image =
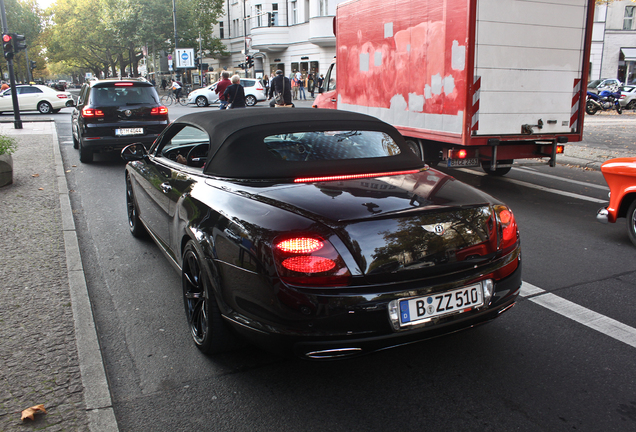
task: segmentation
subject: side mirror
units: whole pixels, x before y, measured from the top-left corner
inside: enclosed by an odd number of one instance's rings
[[[138,161],[145,159],[149,155],[145,147],[142,143],[135,143],[127,146],[122,150],[121,155],[122,159],[127,162]]]

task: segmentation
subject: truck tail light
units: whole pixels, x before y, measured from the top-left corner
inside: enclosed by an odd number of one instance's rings
[[[85,117],[104,117],[104,113],[102,110],[84,107],[82,110],[82,116]]]
[[[452,150],[448,150],[448,159],[463,159],[475,157],[474,153],[465,149],[450,149]]]
[[[281,280],[291,285],[332,287],[348,285],[351,277],[349,270],[340,255],[329,241],[312,234],[279,238],[274,242],[273,249],[276,267]]]
[[[562,145],[557,145],[556,149],[556,153],[559,154],[564,154],[564,147],[566,146]]]

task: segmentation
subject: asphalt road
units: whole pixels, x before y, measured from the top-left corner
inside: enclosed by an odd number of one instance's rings
[[[233,430],[341,431],[362,430],[567,431],[636,430],[636,315],[636,249],[627,238],[624,223],[605,225],[595,222],[595,212],[607,198],[607,187],[599,172],[565,166],[515,168],[504,178],[486,177],[478,170],[451,171],[454,176],[503,200],[512,207],[521,229],[524,263],[524,292],[517,305],[493,323],[457,334],[348,361],[315,363],[277,357],[248,346],[235,352],[209,358],[201,355],[190,341],[181,296],[180,279],[152,242],[135,240],[128,231],[124,195],[123,162],[115,156],[96,156],[95,164],[81,164],[71,142],[69,109],[64,109],[56,119],[90,294],[119,426],[122,431]],[[615,131],[606,135],[608,152],[618,150],[621,140],[633,140],[636,118],[625,118]],[[605,134],[605,126],[599,126],[599,133],[589,128],[589,136]],[[188,112],[198,108],[177,108],[170,113]]]

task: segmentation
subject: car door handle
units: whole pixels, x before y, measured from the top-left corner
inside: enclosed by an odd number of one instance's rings
[[[165,193],[169,193],[172,189],[172,188],[169,183],[162,183],[160,186],[163,192]]]

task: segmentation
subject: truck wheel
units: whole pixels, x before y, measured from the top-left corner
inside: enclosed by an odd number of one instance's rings
[[[511,167],[507,167],[497,168],[494,171],[490,169],[491,165],[491,161],[481,161],[482,168],[488,175],[495,176],[502,176],[508,173],[511,169]],[[515,160],[502,160],[498,163],[505,164],[512,164]]]
[[[627,229],[629,238],[636,247],[636,199],[631,204],[626,215],[627,219]]]
[[[586,113],[590,115],[595,115],[598,110],[598,108],[595,104],[590,101],[589,100],[586,104]]]

